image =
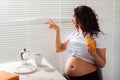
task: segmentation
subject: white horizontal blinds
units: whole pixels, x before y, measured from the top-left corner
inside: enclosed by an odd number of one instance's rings
[[[11,26],[0,26],[0,62],[4,62],[16,60],[20,60],[20,53],[22,49],[28,46],[27,43],[27,39],[28,41],[27,37],[28,27],[26,26],[15,26],[9,25]],[[0,0],[0,25],[3,22],[11,21],[10,17],[11,18],[14,18],[12,19],[16,18],[25,17],[26,15],[26,7],[25,3],[22,2],[24,1],[16,0],[18,1],[12,0]]]
[[[78,6],[83,5],[84,5],[88,4],[88,0],[61,0],[61,16],[64,17],[70,17],[71,18],[73,14],[73,9]]]
[[[60,63],[59,59],[59,55],[55,53],[55,33],[54,31],[49,29],[47,24],[40,24],[36,25],[30,25],[29,28],[29,38],[28,42],[29,44],[29,48],[31,52],[31,54],[41,53],[55,68],[59,70],[60,69],[59,67]],[[46,18],[47,19],[46,21],[50,18],[60,17],[60,5],[59,0],[41,0],[43,1],[39,0],[30,0],[30,2],[29,0],[27,4],[28,10],[28,16],[30,17],[34,17],[42,19]],[[57,20],[59,21],[58,18]],[[56,20],[55,21],[56,23]]]
[[[1,9],[0,13],[1,11],[0,15],[1,13],[0,17],[4,17],[2,18],[7,17],[31,17],[33,18],[38,17],[36,18],[42,17],[59,16],[55,14],[60,14],[58,13],[59,9],[58,6],[59,8],[59,0],[1,0],[0,3],[1,1],[0,6],[0,11]]]
[[[27,13],[27,8],[26,1],[28,0],[0,0],[0,18],[11,18],[18,17],[16,18],[21,17],[26,17]]]
[[[49,25],[44,24],[46,25],[41,25],[43,24],[39,25],[33,25],[29,26],[29,42],[28,40],[29,46],[30,51],[31,49],[31,54],[41,53],[48,61],[54,65],[57,65],[55,66],[59,65],[59,58],[58,54],[55,54],[55,39],[54,41],[55,37],[55,34],[54,36],[55,32],[51,30],[47,27]]]
[[[28,0],[27,2],[27,6],[28,16],[31,17],[35,17],[39,18],[44,17],[42,18],[49,17],[47,18],[56,17],[59,15],[59,0]]]
[[[34,19],[38,19],[43,20],[44,18],[46,19],[51,18],[55,18],[53,17],[59,16],[60,11],[59,8],[59,0],[43,0],[45,1],[37,0],[0,0],[0,18],[1,22],[11,22],[11,19],[15,19],[12,21],[12,25],[11,23],[8,23],[12,26],[6,25],[8,26],[4,25],[6,24],[0,23],[1,24],[6,26],[0,26],[0,62],[4,62],[8,61],[19,60],[20,58],[20,51],[24,48],[28,48],[28,49],[31,53],[31,55],[37,53],[41,53],[51,62],[57,65],[59,64],[59,57],[56,56],[58,55],[53,53],[55,53],[53,40],[55,40],[52,38],[55,38],[54,32],[50,31],[47,26],[49,25],[43,24],[35,25],[31,25],[31,23],[27,22],[22,24],[22,25],[13,24],[14,22],[19,24],[20,23],[15,21],[23,21],[26,19],[30,20],[34,18]],[[57,58],[58,60],[55,59]]]
[[[20,53],[20,52],[23,48],[27,47],[27,32],[26,34],[27,30],[27,27],[25,26],[10,26],[6,27],[2,26],[4,27],[0,27],[0,62],[4,62],[8,61],[19,60],[20,58],[19,59]]]

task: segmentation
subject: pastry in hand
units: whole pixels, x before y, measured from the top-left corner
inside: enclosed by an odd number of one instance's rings
[[[96,42],[93,38],[88,35],[85,36],[86,44],[89,48],[90,48],[94,50],[96,50]]]

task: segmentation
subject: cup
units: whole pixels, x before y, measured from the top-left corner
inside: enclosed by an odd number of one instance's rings
[[[42,61],[42,56],[39,52],[37,55],[36,53],[34,57],[35,63],[38,67],[39,66],[41,65]]]

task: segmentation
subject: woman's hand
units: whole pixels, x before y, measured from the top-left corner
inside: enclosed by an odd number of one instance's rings
[[[52,29],[56,30],[54,31],[59,31],[60,30],[58,26],[59,25],[56,25],[50,18],[48,22],[45,23],[48,24],[49,24],[49,28]]]
[[[95,57],[97,54],[96,50],[93,49],[88,47],[88,54],[89,52],[90,56]]]
[[[99,68],[103,68],[105,66],[106,62],[106,48],[99,49],[93,50],[95,49],[88,48],[88,51],[90,55],[94,58],[94,60],[98,66]]]

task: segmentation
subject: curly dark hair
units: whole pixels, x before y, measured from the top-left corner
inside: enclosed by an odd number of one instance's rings
[[[80,27],[80,29],[81,29],[85,37],[86,34],[90,34],[90,36],[93,36],[95,34],[97,37],[98,32],[101,32],[99,27],[98,20],[98,16],[94,13],[96,12],[89,7],[84,5],[83,6],[79,6],[74,9],[74,15],[76,19],[77,24],[76,28],[77,28],[78,31]],[[78,25],[79,23],[80,25],[79,27]]]

